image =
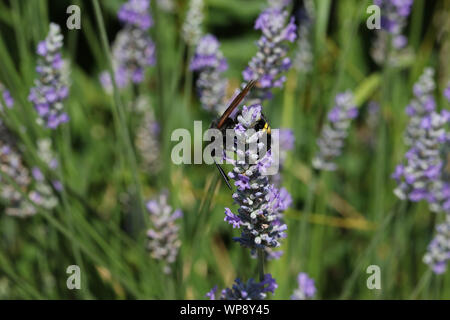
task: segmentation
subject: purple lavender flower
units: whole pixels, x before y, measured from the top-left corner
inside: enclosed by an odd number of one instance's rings
[[[203,108],[208,111],[220,114],[226,109],[225,99],[226,91],[228,84],[227,79],[223,77],[223,73],[227,68],[226,60],[219,48],[220,44],[218,40],[212,35],[208,34],[201,38],[197,45],[196,51],[190,66],[191,70],[199,72],[199,77],[196,83],[197,89]]]
[[[447,86],[444,91],[444,95],[448,102],[450,102],[450,80],[447,85]]]
[[[262,174],[262,170],[265,165],[267,160],[271,157],[270,152],[266,152],[263,157],[259,157],[256,150],[250,147],[244,151],[237,147],[240,145],[249,146],[262,138],[265,134],[264,130],[254,131],[255,124],[261,119],[261,105],[254,105],[249,107],[244,106],[241,112],[237,116],[237,124],[234,129],[238,143],[233,147],[232,151],[238,156],[238,160],[232,160],[235,168],[227,175],[235,181],[237,189],[233,196],[234,201],[238,204],[238,215],[233,214],[230,209],[226,208],[226,221],[232,224],[236,227],[241,227],[241,237],[235,239],[243,246],[249,248],[254,252],[257,248],[263,249],[267,247],[274,248],[280,245],[279,240],[285,237],[285,231],[288,227],[279,221],[279,212],[280,208],[278,192],[273,186],[269,185],[268,177]],[[260,150],[265,147],[263,142],[256,147]]]
[[[291,59],[287,57],[288,47],[285,42],[293,42],[297,37],[295,24],[293,18],[288,19],[288,13],[277,8],[268,8],[260,14],[255,23],[255,30],[261,30],[262,34],[261,38],[257,41],[258,51],[249,63],[248,67],[243,72],[243,79],[247,81],[259,79],[259,84],[257,88],[253,89],[248,98],[254,103],[261,103],[262,100],[271,98],[271,90],[276,87],[281,88],[287,78],[282,74],[290,68],[291,64]]]
[[[14,100],[10,94],[10,92],[4,87],[2,83],[0,83],[0,93],[3,99],[4,103],[4,105],[7,107],[5,108],[11,109],[12,108],[14,104]],[[4,111],[3,110],[3,103],[1,97],[0,98],[0,112]]]
[[[294,68],[299,71],[305,73],[305,74],[312,70],[312,63],[314,58],[312,49],[311,45],[312,37],[312,28],[314,23],[315,17],[315,6],[313,0],[306,0],[303,2],[304,6],[300,11],[300,16],[298,20],[299,21],[298,32],[297,49],[293,64]]]
[[[28,200],[15,188],[19,188],[23,193],[27,194],[30,188],[32,181],[28,168],[25,166],[20,153],[11,134],[0,119],[0,196],[1,202],[6,206],[5,213],[8,215],[20,217],[27,217],[36,214],[36,210]],[[12,184],[10,180],[13,180],[16,185]]]
[[[443,274],[447,268],[447,264],[450,259],[450,215],[447,213],[445,223],[439,224],[436,228],[436,235],[430,243],[427,249],[427,252],[424,256],[423,261],[432,268],[433,272],[437,274]]]
[[[34,179],[35,183],[34,191],[33,193],[35,198],[34,202],[40,206],[48,210],[55,208],[58,204],[58,198],[54,194],[52,189],[39,168],[35,167],[32,170],[32,175]],[[37,143],[38,149],[37,153],[39,158],[48,166],[50,170],[56,170],[58,167],[58,161],[55,157],[52,150],[52,143],[50,139],[40,139]],[[62,184],[58,180],[54,180],[51,184],[58,186],[58,184]]]
[[[184,23],[182,29],[184,39],[188,45],[192,46],[196,45],[200,38],[202,34],[202,29],[201,27],[204,19],[203,10],[204,4],[203,0],[190,0]]]
[[[410,118],[408,126],[406,130],[405,141],[408,146],[412,146],[419,137],[423,135],[424,128],[422,128],[422,123],[423,119],[430,115],[436,108],[436,103],[433,94],[435,87],[435,83],[433,79],[434,71],[432,68],[426,68],[413,88],[414,97],[406,108],[406,113]]]
[[[413,0],[374,0],[374,4],[380,7],[382,15],[381,20],[381,27],[385,30],[395,35],[399,35],[403,28],[405,23],[406,18],[409,16],[413,4]]]
[[[153,24],[153,20],[151,16],[148,12],[150,7],[150,0],[130,0],[122,5],[119,10],[118,15],[119,20],[123,23],[132,26],[134,26],[144,31],[149,29]]]
[[[268,292],[274,293],[274,292],[277,287],[276,281],[272,278],[271,274],[265,274],[264,279],[260,282],[255,282],[253,278],[244,283],[240,279],[236,279],[232,287],[222,290],[220,296],[217,296],[217,285],[210,291],[206,295],[210,300],[214,300],[218,299],[223,300],[262,300],[266,298]]]
[[[154,174],[158,172],[161,168],[160,147],[160,127],[158,123],[155,119],[154,113],[147,96],[139,96],[133,104],[136,106],[135,110],[141,119],[141,121],[137,129],[135,140],[136,148],[142,161],[142,166],[144,170]]]
[[[59,125],[68,121],[70,116],[63,110],[63,102],[67,97],[69,93],[67,76],[67,63],[62,60],[61,51],[63,44],[63,37],[61,33],[60,28],[57,24],[51,23],[49,32],[47,38],[38,44],[37,51],[39,58],[38,64],[36,70],[39,76],[35,81],[35,87],[31,88],[30,92],[29,99],[33,104],[39,116],[38,123],[46,126],[51,129],[56,129]]]
[[[144,76],[146,68],[155,64],[155,46],[152,40],[148,34],[148,29],[153,25],[153,21],[149,12],[150,4],[150,0],[130,0],[119,9],[118,16],[119,20],[125,24],[124,28],[118,33],[112,47],[113,65],[115,81],[119,88],[123,88],[132,83],[140,83],[144,81]],[[108,73],[104,71],[100,76],[100,81],[106,91],[112,92],[112,82]]]
[[[314,296],[316,292],[316,288],[313,279],[309,277],[306,273],[299,273],[297,279],[298,284],[298,288],[296,289],[291,297],[291,300],[305,300],[312,299]]]
[[[337,95],[335,101],[335,105],[328,114],[328,121],[322,130],[321,136],[318,141],[319,151],[312,162],[314,169],[330,171],[336,170],[337,166],[334,162],[335,158],[341,154],[345,139],[348,134],[348,130],[352,119],[356,118],[358,114],[358,110],[354,103],[353,94],[349,91]]]
[[[155,199],[148,202],[146,206],[149,213],[153,228],[147,231],[147,237],[149,238],[148,249],[150,251],[153,258],[164,262],[164,273],[170,273],[171,271],[170,265],[175,262],[181,242],[178,238],[179,227],[175,223],[176,220],[182,217],[182,211],[178,209],[172,212],[172,207],[167,203],[168,197],[167,193],[163,192]]]
[[[380,7],[382,16],[381,19],[381,26],[382,30],[376,30],[377,36],[372,52],[372,56],[378,64],[382,64],[387,59],[394,62],[398,59],[399,50],[405,48],[407,44],[407,38],[402,34],[403,30],[406,25],[407,19],[411,11],[413,0],[374,0],[374,4]],[[392,49],[391,56],[387,57],[388,42],[389,34],[391,37],[391,45]]]
[[[435,212],[443,211],[450,212],[450,190],[448,180],[443,171],[446,156],[441,154],[443,149],[449,144],[450,137],[446,129],[450,119],[450,113],[444,109],[441,113],[435,112],[436,104],[433,95],[435,85],[433,79],[434,70],[428,67],[413,88],[414,98],[405,110],[410,117],[405,137],[405,142],[410,147],[406,154],[404,163],[398,165],[392,176],[399,184],[393,192],[402,200],[408,199],[414,202],[425,200],[429,203],[431,210]]]
[[[392,177],[397,181],[398,186],[393,192],[402,200],[408,199],[414,202],[425,200],[430,203],[430,208],[434,211],[439,211],[448,198],[448,192],[446,192],[446,184],[442,179],[443,162],[440,151],[448,138],[444,126],[450,121],[447,113],[443,112],[440,114],[434,112],[423,117],[421,122],[420,135],[416,136],[413,145],[405,155],[406,163],[398,165]]]

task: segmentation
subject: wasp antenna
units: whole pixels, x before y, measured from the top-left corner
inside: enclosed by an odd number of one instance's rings
[[[232,188],[229,182],[229,178],[225,173],[221,166],[214,160],[214,162],[222,177],[230,190],[232,190]]]

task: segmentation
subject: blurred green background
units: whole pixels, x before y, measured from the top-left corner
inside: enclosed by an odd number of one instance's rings
[[[203,120],[205,129],[212,119],[200,106],[195,90],[195,77],[187,69],[188,51],[180,35],[188,1],[177,1],[174,13],[162,12],[152,0],[152,13],[156,25],[149,30],[157,48],[157,65],[149,69],[146,81],[136,88],[121,92],[119,101],[105,93],[98,79],[99,73],[107,68],[107,56],[104,51],[93,1],[1,0],[0,7],[0,80],[10,91],[16,102],[14,109],[9,112],[9,126],[16,132],[27,163],[33,165],[37,138],[50,137],[61,164],[60,177],[65,186],[58,207],[50,213],[42,211],[29,219],[19,219],[0,213],[0,299],[201,299],[216,283],[220,288],[229,287],[237,276],[245,280],[256,277],[257,265],[246,250],[231,240],[239,232],[223,221],[225,207],[233,207],[231,193],[219,179],[216,168],[206,165],[175,166],[170,159],[172,130],[182,127],[193,132],[193,120]],[[450,1],[416,0],[406,28],[411,54],[401,65],[384,70],[375,64],[369,54],[375,36],[366,26],[366,8],[370,1],[338,0],[315,0],[317,17],[312,30],[313,66],[309,75],[290,70],[283,90],[276,89],[273,99],[262,105],[273,128],[292,128],[296,140],[282,173],[283,183],[293,197],[293,206],[285,213],[288,235],[281,249],[294,252],[292,257],[269,262],[267,268],[279,285],[271,299],[290,299],[299,272],[306,272],[316,281],[317,299],[446,299],[450,298],[450,274],[433,275],[422,260],[438,217],[429,211],[425,203],[414,204],[400,215],[393,191],[396,183],[389,177],[406,150],[403,140],[407,119],[404,109],[412,95],[412,86],[426,66],[436,67],[438,105],[448,108],[441,95],[450,75],[449,63]],[[64,104],[72,120],[53,133],[34,124],[35,113],[27,98],[35,76],[36,44],[47,35],[49,21],[59,23],[65,38],[63,56],[71,61],[71,84],[69,100]],[[229,65],[230,97],[241,82],[241,73],[256,51],[255,42],[261,34],[253,29],[254,21],[267,3],[261,0],[206,0],[203,31],[217,36]],[[347,89],[354,91],[360,115],[352,126],[337,172],[321,174],[310,212],[304,212],[311,176],[311,160],[316,150],[316,140],[327,111],[331,108],[336,94]],[[139,188],[144,202],[166,188],[169,192],[171,205],[183,211],[180,236],[182,246],[172,275],[166,275],[146,251],[147,212],[141,215],[135,190]],[[139,156],[135,167],[123,146],[121,123],[116,109],[118,101],[126,111],[126,124],[132,139],[141,119],[126,108],[138,94],[147,97],[160,125],[160,172],[152,173],[142,169]],[[110,45],[121,27],[115,14],[123,1],[109,0],[99,2]],[[81,266],[82,290],[67,290],[66,267],[75,264]],[[81,30],[66,30],[66,9],[71,3],[81,7]],[[369,290],[366,285],[368,265],[381,266],[382,290]],[[375,125],[370,125],[367,105],[372,100],[382,105]],[[307,226],[305,232],[299,235],[299,225]],[[295,43],[290,51],[293,56],[297,47]]]

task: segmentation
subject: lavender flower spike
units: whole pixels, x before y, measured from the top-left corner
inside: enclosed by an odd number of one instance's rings
[[[200,38],[202,33],[202,29],[201,27],[204,19],[203,10],[204,4],[203,0],[190,0],[188,9],[182,29],[184,39],[188,45],[192,46],[196,45]]]
[[[288,12],[277,8],[268,8],[260,14],[255,23],[255,29],[261,30],[262,34],[261,38],[257,41],[258,51],[249,63],[248,67],[243,72],[243,79],[247,81],[259,79],[259,87],[253,89],[248,98],[253,103],[260,103],[265,99],[270,99],[272,95],[271,90],[276,87],[282,88],[286,78],[283,74],[291,67],[291,59],[287,57],[288,49],[287,42],[293,42],[296,38],[296,28],[293,18],[288,19]]]
[[[199,72],[199,76],[196,84],[202,107],[206,110],[220,115],[226,109],[225,100],[226,91],[228,84],[227,79],[223,77],[223,73],[227,68],[226,60],[219,48],[220,42],[212,35],[209,34],[202,37],[198,42],[195,54],[190,65],[191,70]]]
[[[20,154],[10,133],[1,120],[0,121],[0,202],[6,206],[5,214],[20,217],[27,217],[36,214],[36,210],[26,198],[15,187],[10,181],[9,179],[13,180],[19,189],[26,194],[30,187],[32,180],[28,169],[23,162]]]
[[[119,9],[118,18],[125,26],[117,35],[112,46],[112,56],[115,81],[119,88],[123,88],[127,86],[131,83],[140,83],[144,81],[144,76],[146,68],[155,64],[155,46],[152,40],[148,34],[148,29],[153,25],[153,21],[149,12],[150,4],[150,0],[129,0]],[[112,82],[108,72],[103,72],[100,76],[100,81],[107,92],[112,92]]]
[[[448,181],[443,174],[444,158],[440,151],[447,145],[450,140],[446,128],[450,119],[450,113],[444,109],[440,114],[435,112],[436,105],[433,94],[435,86],[433,79],[434,70],[428,67],[413,88],[414,98],[405,110],[410,117],[405,137],[405,142],[410,148],[406,154],[404,163],[398,165],[392,177],[397,181],[398,185],[394,192],[402,200],[408,199],[414,202],[425,200],[429,203],[431,210],[435,212],[443,211],[450,212],[450,187]]]
[[[4,109],[3,108],[3,103],[1,98],[3,98],[4,104],[6,107],[6,108],[10,109],[12,108],[14,104],[14,100],[11,96],[9,91],[4,87],[2,83],[0,83],[0,96],[1,94],[0,101],[0,111],[1,113]]]
[[[150,102],[147,96],[139,96],[136,100],[136,110],[141,118],[141,122],[137,129],[135,140],[136,148],[141,158],[144,170],[154,174],[161,169],[160,146],[160,127],[155,118],[153,110],[150,105]]]
[[[372,51],[372,55],[374,59],[378,64],[382,64],[387,58],[392,60],[392,57],[387,57],[387,50],[389,46],[392,47],[394,55],[401,49],[405,48],[407,44],[407,38],[402,34],[403,30],[406,25],[407,19],[411,11],[413,0],[374,0],[374,4],[380,7],[382,16],[381,19],[381,26],[382,30],[377,30],[377,37]],[[388,34],[391,34],[391,44],[388,43]]]
[[[428,247],[427,252],[424,256],[423,261],[432,268],[433,272],[437,274],[441,274],[445,272],[447,268],[447,264],[450,259],[450,215],[447,214],[445,222],[437,226],[436,229],[437,233],[431,242]]]
[[[421,133],[405,156],[406,160],[405,164],[398,165],[392,177],[397,181],[398,185],[394,192],[401,200],[408,199],[414,202],[425,200],[429,202],[430,208],[434,211],[439,211],[441,202],[446,200],[442,197],[448,197],[448,191],[441,192],[447,186],[442,180],[442,175],[443,161],[439,152],[447,138],[444,126],[449,122],[449,114],[443,111],[441,115],[433,111],[431,114],[424,117],[421,122]]]
[[[63,43],[63,37],[60,28],[57,24],[51,23],[49,33],[45,40],[41,41],[38,45],[37,50],[39,57],[37,68],[38,77],[35,81],[35,87],[31,88],[30,92],[29,99],[33,104],[39,116],[38,123],[46,126],[51,129],[56,129],[59,125],[68,121],[70,116],[63,110],[63,101],[67,98],[69,91],[66,71],[64,71],[67,66],[66,62],[62,60],[61,50]]]
[[[304,8],[301,9],[300,14],[298,31],[297,50],[293,63],[293,67],[297,70],[304,73],[308,73],[312,68],[313,58],[313,53],[311,44],[312,38],[312,28],[314,23],[315,17],[315,6],[313,0],[304,0]]]
[[[240,279],[236,279],[232,287],[224,289],[218,297],[217,294],[217,285],[209,292],[205,295],[211,300],[215,300],[217,299],[224,300],[262,300],[266,298],[268,292],[274,293],[274,291],[277,287],[276,281],[272,277],[270,274],[265,274],[263,281],[258,283],[251,279],[244,283]]]
[[[447,86],[444,91],[444,95],[448,102],[450,102],[450,81],[448,81]]]
[[[234,169],[227,175],[236,182],[237,189],[233,196],[234,201],[239,205],[238,215],[233,214],[228,208],[226,210],[227,214],[226,221],[236,226],[238,223],[241,228],[241,237],[233,239],[239,242],[243,246],[249,248],[254,252],[257,248],[263,249],[268,247],[273,248],[280,246],[279,240],[285,237],[285,231],[287,227],[284,223],[280,223],[278,212],[279,206],[273,202],[278,198],[273,196],[273,190],[269,184],[268,177],[262,174],[261,170],[263,169],[266,162],[271,156],[269,151],[261,159],[254,148],[243,151],[234,146],[232,151],[238,155],[238,160],[234,161]],[[237,115],[237,124],[234,129],[234,131],[240,144],[248,146],[252,143],[261,139],[264,134],[263,130],[257,131],[254,130],[255,125],[261,118],[261,105],[254,105],[249,107],[244,106],[240,114]],[[262,148],[264,144],[260,143],[257,148]]]
[[[172,207],[167,204],[168,197],[167,193],[163,192],[156,199],[152,200],[147,203],[147,209],[150,213],[150,217],[153,227],[146,232],[149,239],[148,248],[153,258],[164,262],[164,273],[170,273],[171,271],[170,265],[175,262],[181,242],[178,238],[179,227],[175,223],[176,220],[182,217],[182,212],[178,209],[172,212]]]
[[[40,169],[37,166],[32,169],[32,175],[35,181],[35,189],[30,196],[33,201],[40,206],[48,210],[55,208],[58,204],[58,198],[53,194],[53,190],[48,183]],[[58,161],[55,157],[52,150],[52,143],[50,139],[41,139],[37,141],[38,151],[38,155],[41,160],[48,166],[50,170],[56,170],[59,165]],[[55,179],[52,183],[56,190],[57,186],[61,186],[61,182]]]
[[[413,88],[414,97],[406,108],[406,112],[410,119],[406,130],[405,141],[408,146],[412,146],[419,137],[423,135],[423,129],[421,125],[423,118],[432,113],[436,107],[436,103],[433,94],[435,88],[437,88],[433,79],[434,75],[434,69],[430,68],[426,68]]]
[[[316,292],[316,288],[314,282],[314,280],[309,277],[306,273],[299,273],[297,279],[298,284],[298,288],[296,289],[291,297],[291,300],[305,300],[312,299],[314,296]]]
[[[328,118],[329,122],[323,127],[321,135],[318,141],[319,151],[312,162],[313,167],[319,170],[331,171],[336,170],[337,166],[334,162],[335,158],[341,154],[345,139],[348,134],[348,129],[351,123],[351,120],[357,117],[358,111],[353,101],[353,94],[349,91],[338,94],[335,99],[335,105],[332,110],[328,113]]]

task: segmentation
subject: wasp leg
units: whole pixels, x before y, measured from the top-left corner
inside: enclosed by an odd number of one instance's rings
[[[229,182],[229,178],[225,173],[224,171],[218,163],[214,160],[214,162],[216,166],[223,178],[229,189],[232,190],[232,188]]]

